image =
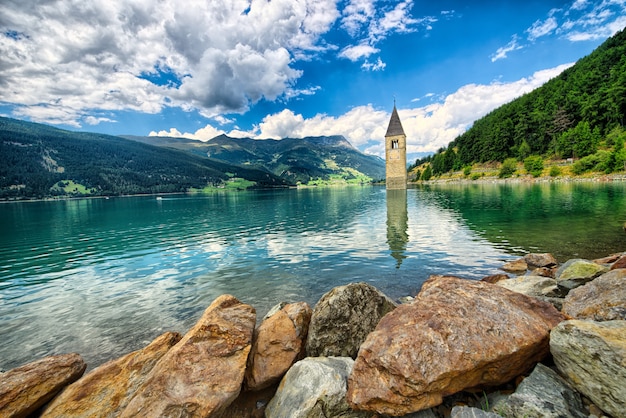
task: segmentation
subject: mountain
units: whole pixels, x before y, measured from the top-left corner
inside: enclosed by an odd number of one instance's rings
[[[434,155],[416,163],[432,162],[433,174],[442,173],[478,162],[503,161],[507,158],[523,159],[532,155],[558,158],[579,158],[593,155],[597,152],[621,145],[624,129],[626,121],[626,30],[622,30],[607,40],[594,51],[560,74],[537,89],[515,100],[496,109],[487,115],[475,121],[472,127]]]
[[[44,125],[0,117],[0,199],[40,198],[61,195],[111,195],[174,192],[185,192],[192,188],[202,189],[208,186],[223,186],[239,178],[256,187],[287,187],[288,182],[266,171],[245,167],[191,154],[187,152],[145,144],[115,136],[63,130]]]
[[[328,180],[334,177],[340,177],[345,180],[362,181],[377,180],[385,178],[385,161],[378,157],[364,154],[355,148],[342,136],[325,136],[315,137],[255,140],[250,138],[236,138],[220,135],[206,142],[182,138],[125,136],[125,138],[159,146],[181,150],[234,164],[266,170],[290,183],[305,183],[317,179]]]

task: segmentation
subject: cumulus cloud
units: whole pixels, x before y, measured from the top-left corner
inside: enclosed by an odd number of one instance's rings
[[[553,68],[535,72],[532,76],[509,82],[495,81],[489,84],[469,84],[462,87],[442,100],[424,106],[398,109],[407,138],[407,150],[409,154],[414,153],[434,152],[438,149],[446,146],[458,136],[466,131],[474,122],[494,109],[537,88],[574,64],[570,63]],[[248,137],[259,139],[301,138],[306,136],[343,135],[356,147],[368,153],[384,157],[384,137],[390,116],[390,111],[377,109],[369,105],[358,106],[339,116],[320,114],[307,118],[288,109],[266,116],[260,124],[252,131],[232,131],[226,134],[233,137]],[[154,132],[150,135],[185,137],[206,140],[225,132],[208,125],[195,133],[181,133],[173,128],[168,131]],[[431,93],[425,97],[432,97]]]
[[[87,118],[89,111],[135,111],[145,113],[157,113],[167,106],[175,106],[211,117],[227,112],[245,112],[250,105],[262,99],[272,100],[297,94],[296,83],[303,73],[294,67],[294,61],[331,48],[321,38],[340,16],[335,0],[274,0],[270,2],[257,0],[189,0],[183,6],[175,0],[110,0],[106,2],[86,2],[79,0],[52,0],[44,2],[25,2],[5,0],[0,5],[0,102],[17,105],[15,114],[39,121],[64,123],[76,126],[97,121]]]

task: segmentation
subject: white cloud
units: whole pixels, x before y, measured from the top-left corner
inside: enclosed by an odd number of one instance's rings
[[[539,38],[555,34],[571,42],[589,41],[608,38],[626,26],[626,0],[605,0],[598,2],[590,2],[586,0],[575,0],[567,9],[549,9],[546,20],[538,19],[526,30],[528,42],[533,42]],[[529,46],[519,43],[519,35],[513,35],[512,41],[505,46],[498,49],[491,57],[491,62],[506,58],[508,53]]]
[[[419,107],[398,109],[407,138],[407,153],[432,152],[446,146],[458,136],[463,133],[477,120],[496,108],[517,98],[539,87],[574,64],[571,63],[536,72],[529,77],[510,82],[493,82],[489,84],[470,84],[463,86],[440,101]],[[307,136],[344,135],[354,146],[368,153],[384,157],[384,137],[390,117],[390,111],[376,109],[369,103],[368,105],[354,107],[344,114],[336,117],[323,114],[318,114],[310,118],[305,118],[289,109],[285,109],[278,113],[267,115],[259,125],[250,131],[233,130],[226,134],[232,137],[245,137],[261,139],[301,138]],[[170,131],[152,132],[151,135],[186,137],[196,139],[207,140],[225,132],[208,125],[194,133],[181,133],[173,127]],[[429,93],[423,97],[433,98],[434,94]]]
[[[567,64],[536,72],[530,77],[507,83],[495,82],[485,85],[472,84],[466,85],[446,97],[443,101],[416,108],[400,108],[399,113],[407,138],[407,149],[409,153],[424,152],[434,152],[441,147],[446,146],[459,135],[466,131],[474,122],[494,109],[540,86],[574,64]],[[308,119],[287,109],[279,113],[266,116],[259,127],[260,131],[256,138],[275,138],[332,135],[343,135],[355,146],[369,153],[384,156],[384,147],[383,140],[391,112],[374,109],[371,105],[355,107],[341,116],[336,117],[320,114]]]
[[[548,35],[554,31],[558,26],[556,19],[554,17],[550,17],[542,22],[538,20],[528,29],[526,31],[528,34],[528,38],[531,42],[543,36]]]
[[[415,20],[410,14],[413,7],[413,0],[398,1],[394,6],[389,6],[387,1],[377,0],[350,0],[342,12],[341,26],[351,37],[355,39],[355,43],[344,47],[338,55],[341,58],[345,58],[355,62],[361,59],[366,58],[381,51],[375,46],[384,39],[393,34],[398,34],[414,32],[421,26],[428,30],[432,29],[431,24],[438,20],[430,16]],[[361,67],[365,70],[379,70],[384,68],[384,64],[379,59],[374,65],[366,60]],[[442,12],[442,14],[447,15],[454,12]]]
[[[343,49],[339,54],[339,58],[346,58],[353,62],[357,61],[362,58],[366,58],[375,53],[379,52],[380,50],[369,45],[365,44],[359,44],[361,45],[349,46]]]
[[[382,71],[386,67],[386,63],[383,62],[380,57],[378,57],[376,62],[375,63],[371,63],[367,60],[362,64],[361,68],[362,68],[369,71]]]
[[[17,113],[35,120],[79,126],[83,115],[92,110],[116,111],[120,110],[157,113],[167,106],[195,109],[205,116],[214,116],[227,112],[244,112],[252,104],[262,99],[273,100],[285,96],[293,97],[299,92],[293,87],[303,73],[294,68],[294,61],[333,47],[324,43],[322,37],[340,16],[335,0],[274,0],[270,2],[257,0],[189,0],[183,6],[175,0],[110,0],[106,2],[84,2],[80,0],[51,0],[44,2],[23,2],[8,0],[0,3],[0,101],[21,106]]]
[[[507,58],[507,54],[513,51],[518,50],[524,48],[518,43],[518,39],[515,34],[512,39],[508,44],[503,47],[498,48],[498,50],[491,57],[491,61],[494,62],[500,59]]]

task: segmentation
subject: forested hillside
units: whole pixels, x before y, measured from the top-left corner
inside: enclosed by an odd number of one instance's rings
[[[199,155],[206,156],[230,163],[262,169],[270,172],[290,183],[301,183],[306,184],[317,179],[324,180],[339,178],[348,182],[366,182],[383,179],[385,175],[385,161],[379,157],[364,154],[355,148],[342,136],[329,136],[294,138],[286,138],[278,140],[268,139],[262,140],[247,138],[235,138],[221,135],[205,142],[181,138],[153,137],[138,137],[128,136],[127,138],[151,144],[183,150]]]
[[[287,182],[268,172],[239,166],[196,156],[180,151],[148,145],[118,137],[91,133],[66,131],[48,126],[0,117],[0,199],[38,198],[68,195],[114,195],[144,193],[185,192],[192,188],[223,185],[237,178],[245,179],[248,186],[254,184],[258,187],[286,186]]]
[[[475,122],[472,127],[434,155],[417,161],[416,165],[425,164],[435,175],[469,166],[474,163],[499,162],[512,158],[522,161],[531,156],[544,158],[563,159],[584,159],[578,170],[593,169],[609,172],[623,169],[625,157],[623,147],[626,116],[626,30],[622,30],[606,41],[592,53],[541,87],[493,111]]]

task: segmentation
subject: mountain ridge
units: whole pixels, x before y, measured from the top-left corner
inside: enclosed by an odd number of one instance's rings
[[[342,135],[322,136],[310,136],[302,138],[265,139],[235,138],[223,134],[206,141],[193,140],[189,138],[124,136],[124,138],[165,147],[170,147],[234,164],[249,166],[268,171],[291,183],[300,183],[305,184],[316,179],[327,180],[333,177],[340,177],[347,181],[367,181],[383,179],[385,175],[385,161],[379,157],[362,153],[357,149]]]

